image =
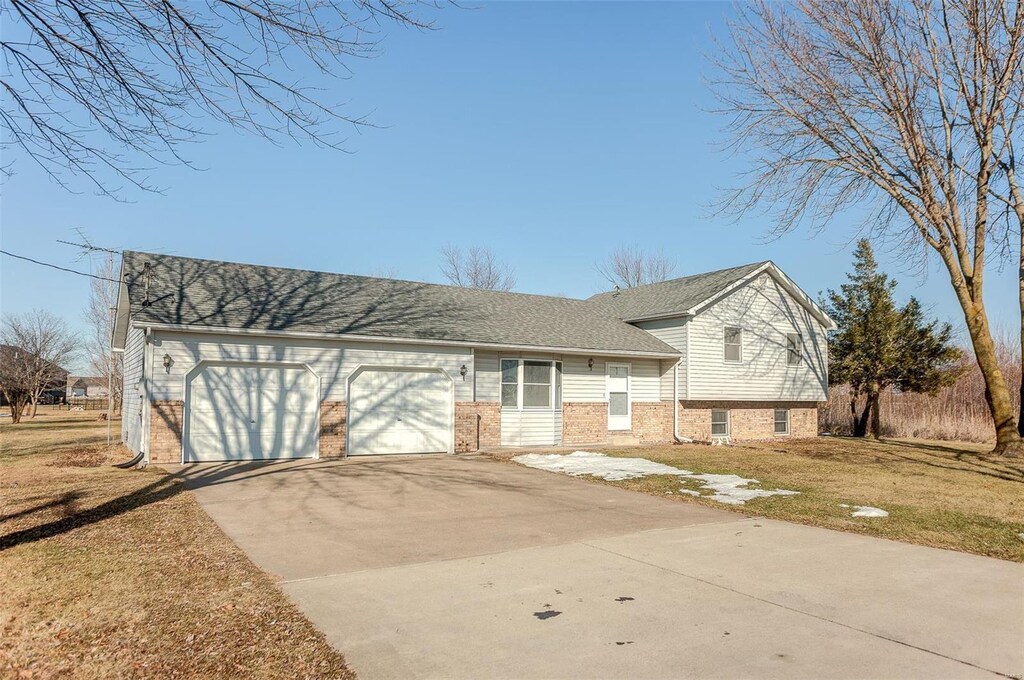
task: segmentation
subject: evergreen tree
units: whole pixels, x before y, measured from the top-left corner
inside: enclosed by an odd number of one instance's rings
[[[932,392],[956,378],[955,364],[962,352],[951,344],[952,328],[949,324],[925,319],[920,303],[913,297],[901,308],[893,299],[897,283],[879,270],[868,240],[860,240],[854,255],[854,269],[838,292],[829,289],[824,307],[839,327],[829,337],[829,383],[849,385],[852,428],[855,436],[879,436],[881,432],[879,404],[881,392],[890,388],[905,392]],[[857,406],[863,397],[865,403],[861,410]]]

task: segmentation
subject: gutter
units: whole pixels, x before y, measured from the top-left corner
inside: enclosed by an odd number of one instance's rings
[[[679,359],[679,352],[568,347],[533,345],[523,345],[437,339],[385,337],[354,334],[252,329],[238,328],[136,322],[132,325],[146,330],[147,334],[151,331],[236,335],[262,337],[274,337],[342,341],[354,341],[393,344],[409,344],[446,346],[554,353],[589,354],[600,356],[667,358]]]

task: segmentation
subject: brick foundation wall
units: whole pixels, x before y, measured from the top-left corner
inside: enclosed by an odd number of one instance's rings
[[[499,447],[501,435],[501,425],[500,406],[499,402],[455,402],[455,452],[461,453]]]
[[[809,438],[817,436],[817,404],[805,402],[754,402],[680,401],[679,430],[680,436],[699,441],[711,440],[711,410],[720,408],[730,410],[730,439],[734,441],[747,441],[773,439],[781,437],[796,438]],[[790,434],[777,436],[774,431],[774,412],[775,408],[785,408],[790,410]]]
[[[641,443],[670,443],[673,439],[673,417],[672,406],[673,402],[669,400],[657,402],[632,402],[632,434],[639,439]]]
[[[609,437],[607,412],[608,408],[607,402],[562,402],[563,416],[562,446],[573,446],[581,444],[596,444],[606,442]]]
[[[156,464],[181,463],[181,455],[184,402],[175,400],[155,401],[151,402],[149,445],[149,463]]]
[[[321,458],[338,457],[344,456],[346,448],[346,401],[323,401],[320,406],[319,454]]]

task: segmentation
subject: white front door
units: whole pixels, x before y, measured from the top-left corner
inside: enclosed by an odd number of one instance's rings
[[[608,426],[608,430],[631,430],[630,373],[630,365],[609,363],[607,369]]]
[[[361,369],[352,379],[349,388],[348,455],[397,454],[447,452],[451,451],[452,433],[452,387],[449,378],[441,372],[427,368],[368,368]]]

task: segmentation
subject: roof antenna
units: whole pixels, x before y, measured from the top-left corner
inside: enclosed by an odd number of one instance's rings
[[[145,294],[142,306],[147,307],[151,305],[150,296],[151,272],[152,264],[149,260],[144,263],[144,288]]]

